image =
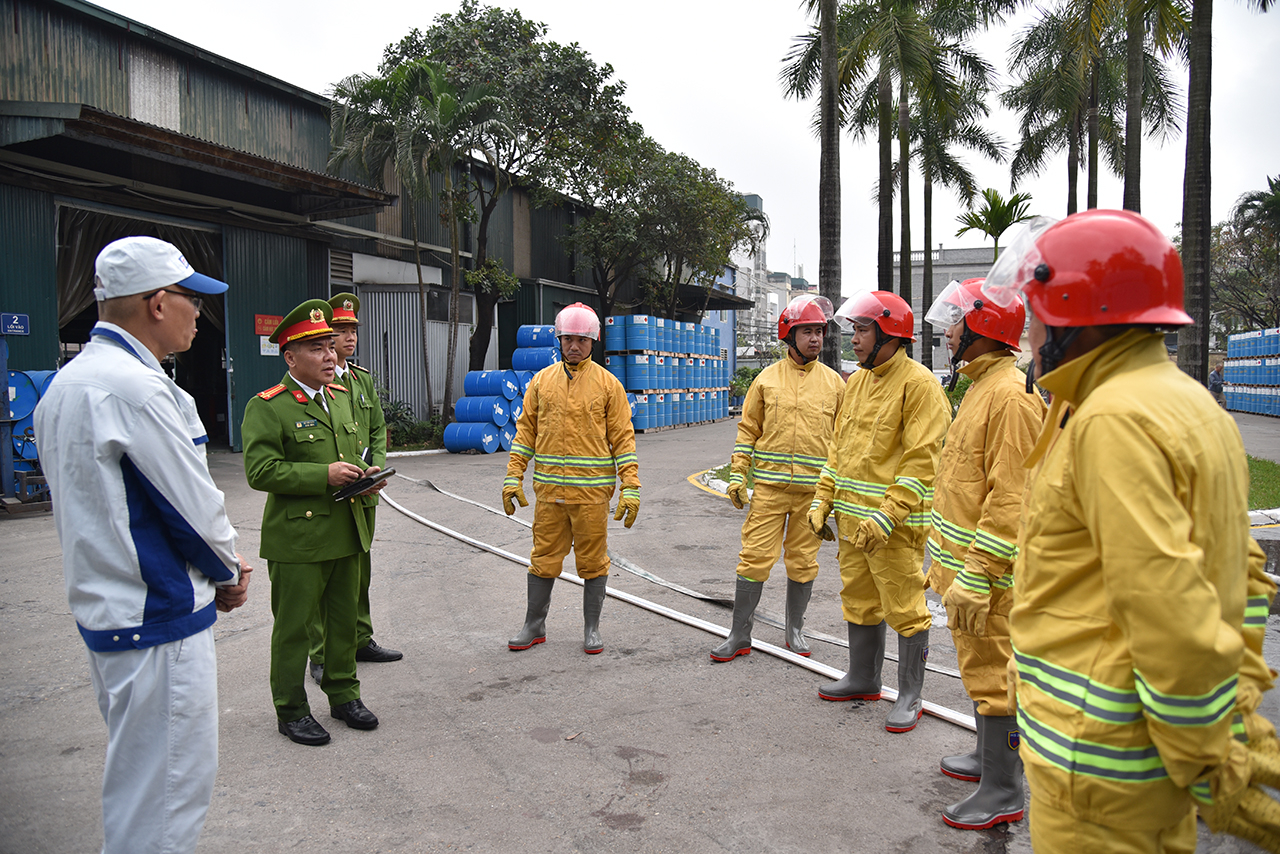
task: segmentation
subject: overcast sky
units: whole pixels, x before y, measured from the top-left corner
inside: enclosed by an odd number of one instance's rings
[[[550,40],[577,43],[599,63],[609,63],[627,87],[626,101],[645,130],[667,149],[686,153],[731,182],[739,192],[760,194],[772,228],[767,257],[769,268],[818,280],[817,191],[819,147],[810,127],[815,103],[786,100],[777,81],[783,56],[810,23],[795,0],[746,4],[736,0],[647,0],[641,3],[610,3],[597,0],[501,0],[489,4],[518,9],[527,18],[548,24]],[[320,94],[351,72],[375,72],[384,47],[415,27],[426,29],[439,13],[457,11],[457,2],[385,0],[363,6],[324,0],[222,0],[214,6],[159,0],[104,0],[102,6],[195,45]],[[1241,193],[1266,188],[1266,175],[1280,175],[1280,10],[1263,15],[1246,10],[1244,2],[1218,2],[1214,8],[1212,213],[1215,221],[1225,218]],[[855,143],[844,137],[841,148],[843,289],[846,294],[875,283],[876,216],[873,188],[877,170],[874,140]],[[1185,139],[1181,133],[1167,141],[1144,140],[1143,212],[1172,237],[1180,220]],[[1032,212],[1059,216],[1066,214],[1065,151],[1041,175],[1018,186],[1033,197]],[[949,191],[934,188],[934,242],[950,246],[982,246],[983,236],[974,232],[956,239],[956,217],[964,208]],[[1015,34],[1032,18],[1030,10],[974,41],[1007,83],[1006,56]],[[968,155],[967,161],[982,185],[1009,192],[1008,167]],[[921,182],[915,172],[911,185],[914,248],[922,248]],[[988,127],[1016,145],[1016,117],[995,109]],[[1100,185],[1100,206],[1120,207],[1122,183],[1104,175]],[[1186,68],[1172,72],[1185,94]],[[1080,204],[1084,204],[1084,177],[1081,173]]]

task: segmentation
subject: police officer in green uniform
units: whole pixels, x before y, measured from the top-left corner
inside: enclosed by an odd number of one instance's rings
[[[279,345],[288,370],[281,383],[252,397],[246,407],[242,429],[246,478],[252,488],[269,493],[264,507],[260,555],[268,564],[274,622],[271,644],[270,682],[280,732],[299,744],[320,745],[330,741],[329,733],[311,716],[305,688],[309,622],[318,607],[323,626],[325,668],[320,686],[329,699],[331,716],[356,729],[374,729],[379,720],[362,704],[356,671],[356,617],[361,553],[368,553],[372,533],[366,508],[373,500],[372,493],[337,502],[332,493],[358,480],[365,472],[361,459],[367,445],[360,439],[349,391],[336,382],[331,306],[320,300],[308,300],[289,313],[269,339]]]
[[[387,440],[385,419],[372,374],[366,369],[349,361],[355,352],[358,341],[360,299],[351,293],[341,293],[328,300],[333,313],[331,324],[335,332],[336,382],[348,389],[359,437],[369,448],[366,462],[380,468],[385,466]],[[389,662],[403,659],[403,653],[380,646],[373,638],[369,593],[371,570],[370,551],[363,551],[360,556],[359,598],[357,604],[357,662]],[[309,626],[310,650],[310,673],[318,684],[322,678],[324,657],[322,628],[318,613]],[[375,525],[376,496],[365,507],[369,532],[372,539]]]

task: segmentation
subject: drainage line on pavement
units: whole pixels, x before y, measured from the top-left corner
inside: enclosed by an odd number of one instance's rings
[[[643,579],[698,600],[732,609],[734,600],[707,595],[664,579],[615,554],[610,550],[608,554],[612,564],[622,570]],[[396,477],[427,487],[442,495],[479,508],[517,523],[531,529],[533,524],[514,515],[509,516],[502,510],[444,490],[427,479],[417,479],[398,473]],[[808,629],[805,633],[806,638],[827,643],[831,645],[848,649],[848,640]],[[757,609],[755,619],[772,627],[785,630],[784,622],[766,610]],[[957,679],[962,677],[958,670],[935,664],[926,664],[926,670]],[[886,651],[885,656],[888,661],[898,662],[897,654]]]
[[[606,594],[612,597],[665,617],[723,638],[728,638],[729,630],[710,622],[669,608],[606,585]],[[383,492],[380,497],[403,515],[440,533],[523,566],[529,565],[526,558],[480,541],[438,524],[407,509]],[[824,664],[796,654],[786,649],[761,641],[752,639],[752,648],[812,671],[833,680],[838,680],[844,676],[843,672]],[[923,701],[923,712],[971,731],[977,731],[974,717],[928,701]],[[882,685],[882,700],[895,701],[898,695],[896,689]],[[575,576],[561,575],[561,579],[582,587],[583,581]]]

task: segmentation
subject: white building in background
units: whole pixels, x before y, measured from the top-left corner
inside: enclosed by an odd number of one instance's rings
[[[739,353],[749,358],[756,352],[770,350],[777,340],[777,322],[782,309],[788,304],[793,278],[787,273],[772,273],[768,270],[765,247],[762,243],[757,252],[735,260],[737,264],[737,295],[755,301],[751,309],[737,311],[737,333]],[[750,194],[743,197],[750,207],[763,211],[763,202],[760,196]]]

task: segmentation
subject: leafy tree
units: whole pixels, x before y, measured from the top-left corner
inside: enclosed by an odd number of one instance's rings
[[[609,64],[597,65],[577,44],[562,45],[547,39],[547,26],[524,18],[519,12],[481,5],[475,0],[464,0],[456,13],[439,15],[425,33],[415,29],[384,52],[383,71],[393,68],[407,60],[425,57],[444,63],[447,76],[461,89],[485,82],[502,101],[506,130],[481,133],[479,148],[490,166],[488,176],[471,175],[471,186],[478,212],[474,259],[477,270],[489,263],[489,225],[500,200],[519,181],[529,186],[548,185],[562,190],[564,168],[556,155],[562,150],[561,137],[577,135],[592,124],[616,125],[626,121],[627,109],[620,100],[626,86],[609,82],[614,70]],[[499,298],[510,295],[491,289],[492,276],[476,279],[477,320],[469,344],[470,370],[482,369],[491,337],[494,308]]]
[[[1172,84],[1165,79],[1166,70],[1162,61],[1152,63],[1153,55],[1165,60],[1184,53],[1190,28],[1188,0],[1116,0],[1122,3],[1120,11],[1124,18],[1126,51],[1125,152],[1123,208],[1136,211],[1141,211],[1141,154],[1144,119],[1153,100],[1158,99],[1158,93],[1172,91]],[[1176,126],[1177,122],[1170,116],[1162,124]]]
[[[998,258],[999,247],[998,242],[1001,235],[1016,223],[1030,219],[1031,215],[1027,213],[1032,197],[1028,194],[1014,194],[1006,201],[995,188],[988,188],[982,191],[984,203],[977,211],[972,210],[956,218],[963,225],[956,233],[957,238],[971,230],[978,230],[991,237],[995,245],[993,257],[993,261]]]
[[[1213,0],[1193,0],[1188,55],[1189,72],[1182,226],[1183,242],[1184,289],[1186,309],[1196,323],[1179,330],[1178,364],[1181,369],[1202,383],[1207,380],[1211,313],[1210,270],[1211,219],[1210,208],[1210,121]],[[1246,0],[1248,7],[1265,12],[1275,4],[1274,0]]]
[[[1252,227],[1237,208],[1230,219],[1216,224],[1212,230],[1210,281],[1215,329],[1224,334],[1245,330],[1280,326],[1280,249],[1277,245],[1276,233],[1273,229]]]
[[[499,118],[500,102],[492,88],[482,84],[461,91],[447,78],[443,64],[422,60],[412,60],[397,67],[392,76],[403,74],[421,81],[414,86],[415,98],[412,107],[403,118],[397,134],[405,139],[398,154],[404,164],[397,170],[419,181],[434,171],[443,175],[440,216],[450,231],[451,285],[447,361],[442,417],[445,424],[452,422],[460,290],[462,275],[460,222],[470,209],[469,188],[466,183],[455,186],[453,175],[456,167],[471,156],[471,152],[481,144],[483,136],[502,132],[506,126]]]

